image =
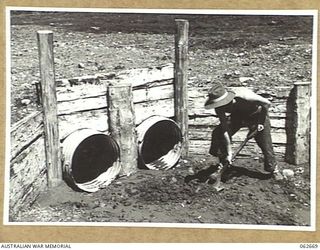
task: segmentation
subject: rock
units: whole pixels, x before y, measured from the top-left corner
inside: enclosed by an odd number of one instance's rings
[[[245,83],[249,82],[254,81],[254,78],[250,77],[240,77],[239,79],[241,83]]]
[[[177,181],[178,180],[174,177],[172,177],[171,180],[172,183],[176,183]]]
[[[304,168],[300,167],[299,166],[296,170],[297,173],[300,174],[304,173]]]
[[[23,99],[22,101],[21,99],[21,104],[26,106],[30,104],[31,102],[31,100],[29,99]]]
[[[55,64],[62,64],[62,63],[61,59],[57,58],[55,58],[54,61]]]
[[[284,169],[282,172],[283,175],[285,179],[290,179],[294,177],[294,171],[290,169]]]
[[[83,63],[79,63],[78,66],[78,68],[85,68],[85,65]]]
[[[116,70],[126,69],[125,68],[125,66],[121,65],[117,65],[117,66],[113,68]]]
[[[224,78],[228,79],[232,77],[232,73],[228,72],[224,74]]]
[[[166,55],[162,57],[161,60],[171,60],[172,59],[171,56],[168,56]]]
[[[279,41],[283,41],[294,40],[298,38],[294,36],[293,36],[291,37],[287,37],[279,38]]]
[[[235,70],[234,72],[234,76],[235,74],[236,76],[241,74],[241,73],[239,70]]]
[[[262,192],[266,192],[266,190],[262,187],[260,187],[260,191]]]
[[[289,196],[289,200],[292,200],[290,201],[295,200],[297,199],[297,196],[294,194],[290,194]]]
[[[132,204],[133,203],[129,201],[125,201],[123,205],[126,206],[131,206]]]
[[[99,65],[98,64],[97,69],[101,71],[101,70],[105,70],[107,68],[103,65]]]
[[[192,175],[196,173],[195,172],[192,167],[189,167],[188,169],[188,173]]]
[[[92,27],[90,28],[97,31],[100,30],[100,27],[96,27],[94,26]]]
[[[269,25],[277,25],[279,23],[277,21],[271,20],[273,21],[266,23]]]
[[[131,188],[130,190],[130,188],[126,188],[126,192],[130,195],[135,195],[139,193],[139,190],[135,188]]]
[[[245,87],[249,84],[246,82],[242,82],[241,85]]]
[[[106,204],[104,203],[100,203],[99,207],[100,206],[102,208],[106,207]]]

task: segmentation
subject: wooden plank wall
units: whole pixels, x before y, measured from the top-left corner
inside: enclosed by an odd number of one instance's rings
[[[133,99],[136,117],[136,126],[152,115],[160,115],[170,118],[174,118],[173,64],[152,68],[134,69],[124,71],[116,75],[112,74],[99,75],[57,80],[57,90],[59,133],[60,139],[64,139],[70,133],[80,128],[90,128],[108,132],[106,89],[107,84],[116,84],[126,82],[133,85]],[[37,112],[17,123],[11,129],[10,199],[10,209],[14,212],[18,211],[19,207],[27,202],[33,202],[39,193],[47,187],[42,114]],[[211,138],[211,132],[219,123],[213,111],[203,109],[206,93],[189,88],[189,155],[195,155],[208,154]],[[272,137],[276,154],[279,159],[283,159],[286,147],[286,102],[291,88],[283,87],[272,90],[255,90],[259,93],[273,99],[270,114],[272,129]],[[261,156],[259,149],[254,142],[249,142],[242,152],[245,156]],[[245,138],[247,130],[241,130],[233,138],[235,148]]]
[[[205,94],[194,91],[190,91],[189,98],[189,128],[190,152],[193,154],[206,154],[209,152],[212,130],[219,124],[219,120],[215,116],[214,111],[206,110],[203,108],[206,98]],[[283,160],[287,142],[286,137],[286,103],[291,87],[278,87],[272,91],[260,89],[252,89],[257,93],[267,97],[267,98],[271,99],[272,104],[269,110],[269,114],[271,123],[271,134],[275,153],[279,159]],[[252,139],[241,152],[242,155],[247,156],[255,155],[259,158],[261,151]],[[248,131],[245,127],[233,136],[233,148],[237,148],[245,138]],[[235,90],[242,87],[231,87],[228,89]]]
[[[139,125],[142,121],[155,114],[170,117],[174,117],[173,102],[173,64],[152,68],[134,69],[124,71],[112,77],[108,76],[107,78],[90,76],[76,79],[68,80],[60,80],[57,89],[59,128],[59,132],[62,139],[77,128],[89,127],[93,129],[99,130],[104,132],[108,130],[106,90],[106,86],[110,84],[114,85],[128,83],[133,85],[133,100],[135,109],[136,119],[135,123]],[[67,84],[61,85],[62,82]]]
[[[121,72],[120,74],[106,77],[91,77],[60,81],[63,82],[69,82],[69,84],[58,88],[58,109],[60,126],[60,133],[62,138],[77,127],[89,127],[104,131],[108,130],[106,98],[106,85],[110,84],[129,83],[133,85],[133,99],[135,108],[136,120],[137,125],[152,115],[160,115],[174,119],[174,110],[173,65],[170,64],[153,68],[134,69]],[[206,97],[206,93],[189,88],[188,94],[189,98],[189,126],[190,154],[207,154],[209,150],[212,130],[218,125],[218,120],[215,116],[214,111],[206,110],[203,107]],[[286,133],[285,129],[286,111],[286,101],[291,89],[290,87],[279,87],[272,90],[252,89],[258,93],[268,97],[272,102],[270,109],[270,115],[272,130],[272,136],[275,152],[279,158],[283,159],[286,146]],[[250,140],[242,152],[245,155],[259,154],[260,150],[253,141]],[[234,143],[233,146],[237,147],[245,138],[247,130],[242,128],[233,138]],[[233,90],[239,87],[231,87]]]
[[[13,125],[11,129],[11,138],[10,145],[11,143],[10,162],[10,182],[9,205],[9,214],[11,215],[10,220],[14,220],[13,216],[15,215],[24,204],[29,204],[33,202],[42,191],[46,189],[47,185],[45,158],[45,151],[43,129],[43,120],[41,112],[36,112]]]

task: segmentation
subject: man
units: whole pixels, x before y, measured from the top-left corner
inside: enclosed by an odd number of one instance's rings
[[[208,99],[205,104],[205,109],[214,109],[220,121],[219,125],[212,133],[212,139],[211,143],[210,154],[219,158],[220,162],[224,165],[230,163],[232,158],[232,149],[231,147],[232,137],[241,127],[248,127],[250,131],[257,130],[258,132],[254,137],[264,156],[264,170],[272,174],[276,180],[280,180],[283,178],[279,170],[274,154],[270,132],[271,129],[268,111],[270,104],[269,100],[268,100],[248,89],[243,87],[236,92],[228,91],[220,84],[215,84],[209,91]]]

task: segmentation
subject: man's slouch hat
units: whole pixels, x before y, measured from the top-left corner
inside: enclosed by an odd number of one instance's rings
[[[220,107],[225,105],[231,102],[235,96],[235,93],[231,91],[227,91],[221,84],[214,84],[212,88],[210,89],[208,94],[208,98],[205,103],[205,109],[210,109]]]

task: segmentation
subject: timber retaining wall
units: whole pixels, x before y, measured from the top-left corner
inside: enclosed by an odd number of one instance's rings
[[[117,84],[125,82],[132,84],[136,126],[152,115],[159,115],[174,119],[174,88],[173,83],[174,75],[173,64],[151,68],[135,69],[123,71],[118,74],[110,74],[81,77],[69,79],[57,80],[57,102],[60,140],[64,139],[67,135],[79,128],[91,128],[104,132],[108,131],[107,97],[106,93],[108,84]],[[10,215],[14,215],[22,205],[33,203],[39,194],[47,188],[46,165],[42,112],[36,112],[15,124],[11,127],[10,140],[11,145],[10,162],[10,190],[9,201]],[[194,90],[189,86],[188,96],[189,130],[189,155],[208,154],[212,129],[218,125],[218,120],[213,113],[203,108],[207,93]],[[258,90],[259,93],[272,99],[272,105],[270,109],[270,115],[272,130],[272,137],[276,154],[279,159],[283,160],[287,146],[286,129],[286,103],[291,87],[280,87],[270,91]],[[260,150],[254,142],[249,142],[243,151],[244,155],[253,156],[260,156]],[[245,129],[238,132],[233,139],[236,148],[245,138],[247,132]],[[38,81],[35,85],[39,91],[40,86]]]

